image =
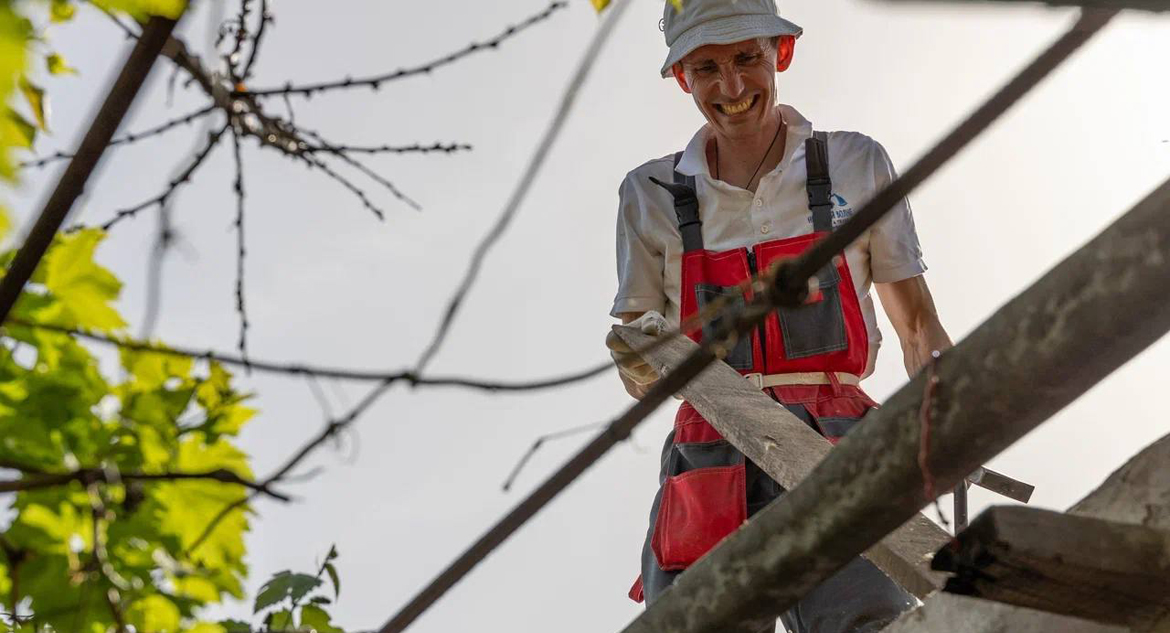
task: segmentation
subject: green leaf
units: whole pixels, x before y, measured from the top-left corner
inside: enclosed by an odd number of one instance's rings
[[[151,15],[158,15],[174,19],[178,17],[185,7],[186,0],[95,0],[93,4],[108,10],[127,13],[139,21],[143,21]]]
[[[269,614],[265,620],[266,626],[269,630],[276,631],[281,631],[292,628],[293,624],[292,612],[287,609],[276,611]]]
[[[300,629],[312,629],[317,631],[317,633],[344,633],[344,631],[331,623],[329,614],[319,607],[311,605],[306,605],[301,609],[300,616]]]
[[[335,594],[335,599],[339,597],[340,586],[338,574],[335,567],[332,563],[326,563],[324,567],[332,582]]]
[[[50,14],[50,18],[52,22],[57,23],[67,22],[73,18],[76,12],[75,6],[68,0],[52,0]]]
[[[251,633],[252,629],[250,623],[232,619],[225,619],[227,620],[222,620],[218,623],[222,626],[226,633]]]
[[[43,131],[48,131],[47,122],[47,113],[48,109],[47,102],[43,89],[29,81],[26,77],[21,77],[19,84],[20,89],[24,96],[36,119],[38,128]]]
[[[108,332],[125,327],[126,323],[111,304],[117,299],[122,284],[110,271],[94,262],[94,251],[104,237],[104,232],[98,229],[86,229],[59,238],[55,245],[46,256],[43,265],[45,269],[45,286],[58,302],[44,316],[67,325],[74,325],[99,331]]]
[[[32,33],[31,23],[16,12],[14,1],[0,2],[0,107],[4,107],[16,85],[16,81],[26,70],[27,49]],[[28,146],[26,130],[7,116],[0,116],[0,178],[11,180],[16,174],[10,151],[13,147]]]
[[[218,623],[204,622],[198,622],[186,630],[186,633],[227,633],[231,630],[231,633],[236,633],[237,630],[227,629],[222,622]],[[241,629],[238,631],[250,631],[250,628],[246,629]]]
[[[153,633],[166,633],[179,631],[181,615],[175,603],[161,595],[156,594],[147,596],[134,602],[126,612],[126,621],[140,631],[149,631]]]
[[[0,118],[0,125],[4,126],[0,133],[7,145],[23,149],[31,149],[35,143],[36,133],[36,127],[22,116],[11,108],[7,108],[6,116]]]
[[[311,604],[326,605],[333,603],[328,597],[324,596],[316,595],[318,596],[313,596],[308,599],[307,603]]]
[[[62,75],[64,74],[77,75],[78,71],[74,68],[68,65],[68,64],[63,56],[55,52],[48,54],[45,58],[46,70],[52,75]]]
[[[310,575],[295,573],[286,570],[278,573],[261,588],[255,600],[254,607],[254,613],[274,605],[287,598],[294,602],[298,601],[308,593],[321,584],[320,579]]]

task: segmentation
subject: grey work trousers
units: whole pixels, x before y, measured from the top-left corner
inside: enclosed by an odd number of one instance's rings
[[[780,622],[792,633],[877,633],[914,605],[915,599],[896,584],[870,562],[858,557],[805,596],[797,605],[781,616]],[[782,487],[733,447],[723,441],[691,446],[675,444],[673,431],[667,438],[663,451],[661,480],[695,467],[734,462],[742,459],[745,464],[747,515],[751,516],[783,494]],[[683,572],[662,570],[650,543],[660,507],[662,493],[661,488],[652,505],[650,524],[642,554],[642,581],[646,605],[650,604]],[[802,418],[809,416],[801,407],[787,406],[790,411]],[[772,633],[770,628],[760,633]]]

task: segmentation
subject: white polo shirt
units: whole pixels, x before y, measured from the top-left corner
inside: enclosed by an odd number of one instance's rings
[[[711,178],[704,150],[711,133],[708,125],[700,129],[688,144],[678,166],[679,173],[695,176],[705,249],[721,251],[812,233],[812,218],[808,205],[804,143],[813,131],[811,123],[789,105],[777,105],[788,125],[785,153],[775,169],[761,177],[756,193]],[[674,328],[679,324],[682,244],[671,195],[648,179],[651,175],[665,182],[672,182],[673,154],[647,162],[627,174],[620,187],[616,238],[618,289],[611,313],[660,311]],[[867,328],[871,348],[865,376],[871,374],[881,341],[870,291],[873,282],[895,282],[922,274],[926,270],[908,202],[904,198],[845,251]],[[828,153],[833,192],[833,226],[840,225],[895,177],[895,171],[883,146],[864,134],[841,131],[828,133]]]

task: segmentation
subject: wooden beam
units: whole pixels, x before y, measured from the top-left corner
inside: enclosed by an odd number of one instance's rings
[[[746,381],[741,375],[725,363],[714,363],[679,392],[718,432],[788,491],[795,488],[829,452],[832,446],[827,440],[782,406]],[[946,575],[930,569],[930,561],[935,551],[950,540],[950,535],[919,512],[904,525],[867,551],[864,555],[903,588],[921,598],[943,587]],[[664,375],[676,367],[698,347],[690,338],[681,337],[652,348],[654,338],[630,326],[615,325],[612,330],[634,349],[650,349],[642,356]]]
[[[1170,456],[1170,434],[1152,444],[1110,475],[1102,485],[1069,509],[1067,513],[1079,516],[1093,517],[1166,530],[1170,530]]]
[[[1105,519],[1166,530],[1170,530],[1170,467],[1170,434],[1149,446],[1108,477],[1105,482],[1067,511],[1072,515]],[[971,598],[957,602],[952,594],[938,593],[926,599],[923,606],[908,614],[886,629],[883,633],[949,633],[955,626],[964,633],[998,633],[1012,631],[1073,631],[1088,633],[1112,633],[1126,628],[1076,619],[1076,629],[1069,628],[1067,617]]]
[[[1017,506],[996,506],[979,515],[957,539],[957,544],[943,547],[934,558],[934,569],[956,573],[947,583],[946,591],[1059,614],[1068,615],[1147,631],[1170,616],[1170,531]]]
[[[912,517],[929,502],[923,488],[931,480],[936,490],[946,490],[1030,431],[1170,330],[1170,242],[1170,184],[1169,180],[1086,245],[1065,259],[902,389],[844,438],[802,483],[768,507],[683,573],[661,597],[626,629],[627,633],[698,633],[702,631],[758,631],[794,604],[816,585]],[[933,382],[930,401],[923,402],[928,374]],[[920,448],[924,421],[928,421],[929,442]],[[919,453],[925,456],[925,469],[919,467]]]
[[[1077,618],[1062,616],[1035,610],[991,602],[977,598],[946,593],[939,593],[927,600],[921,608],[907,614],[885,629],[881,633],[1129,633],[1125,627],[1104,625]]]

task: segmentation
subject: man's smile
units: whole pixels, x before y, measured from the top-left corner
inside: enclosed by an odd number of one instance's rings
[[[726,104],[716,103],[716,108],[722,113],[726,115],[734,115],[743,113],[750,109],[758,99],[758,95],[754,95],[736,103]]]

